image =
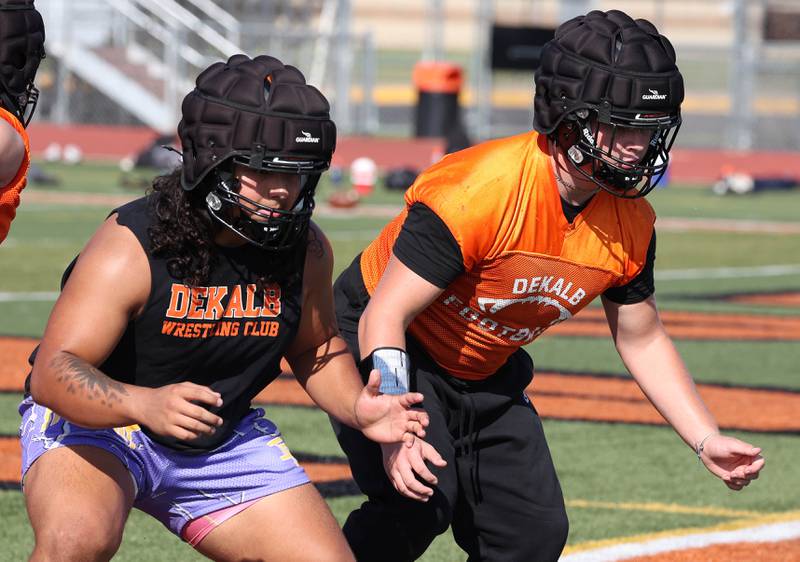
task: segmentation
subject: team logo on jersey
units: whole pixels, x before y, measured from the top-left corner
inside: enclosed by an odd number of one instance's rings
[[[477,309],[452,294],[445,297],[442,302],[446,307],[458,307],[458,315],[470,323],[476,324],[481,330],[493,333],[502,338],[513,342],[525,344],[536,338],[548,328],[571,318],[573,314],[564,303],[576,306],[586,297],[586,291],[563,278],[552,276],[541,276],[530,278],[516,278],[512,286],[512,294],[525,296],[505,298],[480,296],[476,298]],[[538,325],[522,327],[508,326],[512,323],[509,319],[519,318],[519,315],[505,316],[500,314],[511,306],[536,305],[539,312],[526,316],[539,321]]]
[[[171,289],[171,297],[166,317],[172,319],[215,320],[222,318],[246,318],[275,317],[281,314],[281,287],[274,283],[264,288],[262,305],[256,305],[257,284],[249,284],[244,287],[236,285],[231,288],[227,286],[194,287],[173,283]]]
[[[537,295],[528,297],[516,299],[500,299],[494,298],[478,297],[477,301],[480,309],[485,312],[487,311],[492,315],[509,306],[517,304],[541,304],[554,307],[558,311],[559,315],[557,321],[560,322],[568,319],[572,317],[572,313],[556,300],[550,297]]]
[[[219,336],[250,336],[275,337],[279,334],[280,324],[275,320],[264,320],[268,318],[277,318],[281,313],[282,306],[280,285],[272,284],[265,287],[261,299],[257,299],[257,284],[226,286],[192,287],[182,284],[172,283],[170,299],[162,327],[162,334],[176,337],[191,338],[203,338]]]

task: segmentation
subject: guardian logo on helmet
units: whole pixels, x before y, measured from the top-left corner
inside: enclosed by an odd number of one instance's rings
[[[665,100],[668,96],[665,94],[661,94],[656,90],[652,89],[648,89],[650,94],[641,95],[643,100]]]
[[[304,136],[299,136],[295,138],[295,141],[299,143],[320,143],[320,137],[312,137],[311,133],[306,132],[301,130],[301,134]]]

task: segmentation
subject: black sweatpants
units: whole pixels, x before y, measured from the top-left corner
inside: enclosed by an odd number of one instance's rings
[[[532,562],[557,560],[567,539],[568,523],[561,491],[538,415],[524,392],[533,375],[533,362],[523,350],[517,351],[497,373],[485,381],[472,383],[453,378],[441,369],[410,336],[407,341],[416,389],[426,397],[423,406],[431,418],[425,440],[435,447],[449,464],[443,468],[430,467],[439,479],[432,498],[425,503],[405,498],[394,489],[383,468],[380,446],[366,439],[360,432],[332,421],[339,443],[347,456],[356,482],[368,500],[348,516],[343,532],[358,560],[364,562],[410,561],[420,557],[436,536],[452,527],[455,540],[469,555],[469,560]],[[365,293],[343,283],[341,276],[335,287],[337,314],[342,334],[358,362],[357,318],[360,311],[354,300],[363,300]]]

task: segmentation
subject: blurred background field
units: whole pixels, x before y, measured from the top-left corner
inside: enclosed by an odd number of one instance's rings
[[[691,451],[667,427],[547,420],[545,427],[567,501],[571,522],[569,547],[581,547],[596,541],[737,523],[797,510],[796,466],[800,461],[800,438],[795,434],[735,433],[763,447],[769,463],[761,480],[741,494],[730,493],[701,467]],[[30,187],[10,237],[0,249],[0,336],[40,336],[57,290],[62,271],[114,205],[36,203],[40,197],[58,195],[82,200],[84,194],[116,196],[120,201],[140,196],[143,190],[122,187],[120,169],[104,163],[88,163],[75,166],[45,165],[63,181],[58,188]],[[670,229],[659,230],[657,272],[663,277],[677,271],[700,270],[692,279],[657,281],[657,297],[663,310],[798,316],[797,308],[728,303],[719,296],[747,293],[800,293],[800,234],[683,231]],[[799,390],[797,341],[681,341],[677,343],[696,379],[702,382]],[[787,225],[800,225],[794,211],[796,194],[780,193],[721,198],[712,194],[707,186],[670,185],[650,197],[662,222],[676,217],[698,219],[768,220]],[[544,336],[529,346],[538,370],[588,373],[610,376],[626,373],[608,338]],[[370,207],[388,212],[401,206],[402,194],[377,186],[375,194],[363,200],[352,215],[337,217],[321,210],[317,219],[334,245],[337,274],[377,233],[388,218],[363,216]],[[267,414],[279,424],[295,454],[342,457],[324,414],[314,409],[269,405]],[[145,516],[135,511],[129,520],[123,545],[115,560],[192,560],[200,557]],[[19,490],[0,491],[0,540],[5,546],[0,559],[23,560],[33,541]],[[18,422],[16,406],[22,395],[17,392],[0,393],[0,435],[14,436]],[[754,268],[775,265],[795,265],[794,273],[766,276],[754,272],[722,278],[703,278],[702,272],[728,268]],[[437,541],[422,560],[442,562],[464,559],[448,532]],[[362,500],[359,496],[332,497],[328,501],[340,521]],[[321,202],[333,188],[328,182],[320,186]]]
[[[620,9],[653,22],[673,43],[688,87],[684,111],[694,117],[685,124],[678,146],[785,150],[798,148],[799,93],[798,4],[792,0],[465,0],[275,0],[263,1],[241,0],[37,0],[48,30],[48,57],[40,73],[41,100],[40,117],[61,125],[78,123],[144,125],[164,133],[172,131],[180,109],[179,102],[202,67],[233,52],[267,53],[298,67],[332,100],[334,119],[344,134],[373,134],[407,136],[413,133],[417,86],[412,73],[419,61],[451,63],[461,72],[460,104],[466,133],[475,140],[522,131],[531,122],[532,74],[536,45],[503,45],[502,28],[553,29],[558,23],[593,9]],[[513,70],[492,55],[516,46],[521,63]]]

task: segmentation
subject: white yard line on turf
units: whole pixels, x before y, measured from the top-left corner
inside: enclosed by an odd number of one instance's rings
[[[770,542],[790,540],[800,537],[800,520],[787,521],[743,528],[728,530],[672,536],[637,542],[619,544],[568,554],[560,558],[560,562],[609,562],[673,551],[705,547],[717,544],[726,544],[748,542]]]
[[[655,278],[660,281],[669,280],[714,279],[749,277],[753,278],[800,274],[800,264],[785,264],[783,265],[773,265],[738,267],[698,268],[677,269],[656,271]]]
[[[732,267],[679,269],[656,271],[655,277],[657,281],[673,280],[712,279],[749,277],[753,278],[800,274],[800,265],[770,265],[755,267]],[[10,292],[0,292],[0,302],[16,302],[55,301],[60,293],[54,292]],[[333,231],[329,237],[342,240],[357,240],[362,239],[356,231],[346,231],[338,233]]]
[[[46,301],[55,301],[60,294],[57,292],[0,292],[0,302],[23,302]]]
[[[682,231],[702,231],[747,232],[782,234],[800,234],[800,223],[784,221],[768,221],[741,219],[690,217],[660,217],[656,225],[659,230]],[[122,194],[72,192],[58,192],[46,190],[25,190],[25,201],[29,203],[88,205],[111,207],[118,206],[140,196],[142,193]],[[398,214],[402,208],[402,204],[364,204],[348,209],[333,208],[324,201],[318,201],[315,212],[317,216],[350,218],[355,217],[375,217],[392,218]]]
[[[800,223],[790,222],[732,219],[669,217],[657,218],[656,225],[657,230],[682,231],[707,231],[730,232],[745,232],[779,234],[800,234]]]

